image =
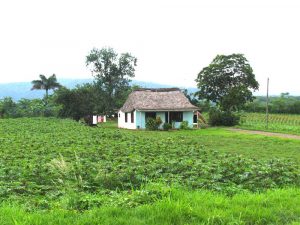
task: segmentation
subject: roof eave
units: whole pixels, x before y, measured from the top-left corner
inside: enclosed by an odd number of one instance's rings
[[[196,108],[198,107],[194,108],[181,108],[165,109],[141,109],[143,108],[139,109],[135,109],[138,111],[150,112],[154,112],[152,111],[160,112],[176,111],[184,111],[182,112],[195,111],[200,110],[200,108]]]

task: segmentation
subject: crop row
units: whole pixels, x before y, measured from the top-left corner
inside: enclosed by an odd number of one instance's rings
[[[72,190],[89,193],[96,193],[102,190],[130,190],[141,186],[149,182],[175,183],[196,189],[201,188],[223,191],[229,193],[236,190],[245,190],[256,191],[271,188],[300,185],[300,167],[292,161],[275,159],[261,160],[244,157],[240,155],[221,153],[187,138],[179,132],[170,132],[168,138],[162,138],[161,133],[149,132],[131,132],[110,128],[88,127],[69,120],[45,119],[11,119],[9,120],[0,120],[0,132],[2,132],[0,143],[0,197],[5,198],[12,196],[50,195],[59,197],[68,190]]]
[[[280,132],[287,132],[291,133],[300,134],[300,115],[277,114],[276,114],[270,114],[268,118],[268,130]],[[246,113],[241,117],[240,126],[247,128],[263,130],[267,128],[267,122],[266,114],[260,113]]]

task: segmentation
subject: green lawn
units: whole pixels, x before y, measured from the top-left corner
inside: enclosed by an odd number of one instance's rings
[[[95,127],[89,127],[70,120],[63,120],[51,118],[0,119],[0,199],[2,203],[0,207],[0,224],[212,224],[286,224],[299,222],[300,212],[300,188],[300,141],[231,132],[222,128],[211,128],[200,130],[172,131],[144,131],[118,130],[115,123],[108,123]]]

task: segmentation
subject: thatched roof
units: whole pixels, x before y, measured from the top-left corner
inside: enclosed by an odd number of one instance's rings
[[[120,110],[124,112],[130,112],[134,110],[145,111],[190,111],[199,110],[199,108],[191,104],[179,88],[161,88],[155,89],[146,88],[142,89],[137,89],[131,93],[123,106]]]

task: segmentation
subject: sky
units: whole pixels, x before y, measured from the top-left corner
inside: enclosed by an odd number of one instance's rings
[[[181,87],[196,87],[195,79],[202,68],[208,66],[216,55],[223,54],[241,53],[245,55],[253,69],[261,89],[255,94],[265,94],[267,78],[270,77],[270,94],[278,94],[285,92],[296,95],[300,95],[299,57],[300,49],[300,1],[296,0],[195,0],[153,0],[149,1],[137,0],[71,0],[12,0],[8,1],[0,0],[0,83],[30,81],[38,78],[39,74],[49,75],[56,74],[58,78],[92,78],[91,73],[85,64],[85,58],[93,48],[112,47],[119,53],[128,52],[137,57],[136,80],[160,83]]]

